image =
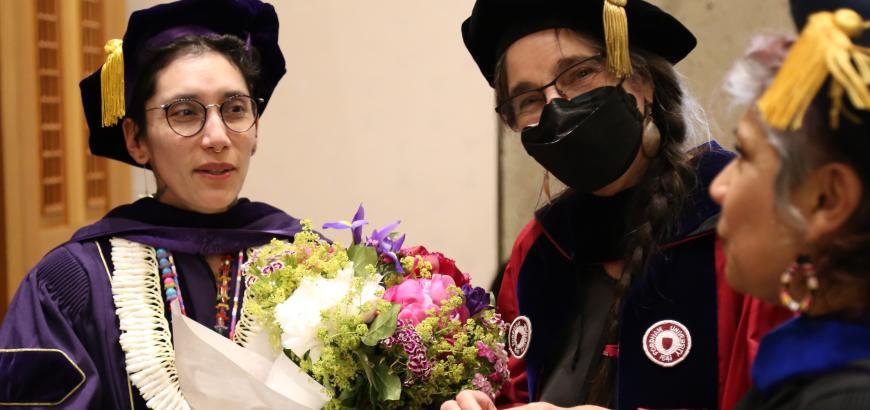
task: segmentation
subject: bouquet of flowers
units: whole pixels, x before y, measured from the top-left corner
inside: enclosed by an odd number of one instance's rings
[[[323,229],[349,229],[352,234],[352,243],[348,248],[324,240],[312,230],[310,222],[303,221],[305,227],[292,243],[277,240],[257,250],[245,266],[246,290],[245,308],[291,360],[326,389],[331,398],[325,407],[332,409],[403,408],[424,408],[452,398],[462,389],[477,389],[494,396],[509,375],[504,344],[506,325],[493,308],[493,298],[490,293],[469,283],[469,276],[459,270],[451,259],[422,247],[402,248],[404,236],[394,232],[398,222],[372,232],[370,237],[363,239],[364,211],[361,205],[352,221],[325,224]]]

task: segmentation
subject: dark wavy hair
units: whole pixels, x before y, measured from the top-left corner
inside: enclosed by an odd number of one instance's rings
[[[636,196],[644,200],[634,201],[635,207],[628,210],[629,231],[624,241],[624,268],[616,289],[605,330],[608,344],[617,344],[619,320],[624,297],[632,283],[642,275],[650,258],[657,251],[657,245],[676,229],[679,215],[690,190],[696,186],[696,174],[683,147],[688,135],[686,122],[683,112],[684,92],[673,66],[662,57],[640,50],[635,50],[630,54],[635,75],[649,81],[653,87],[652,118],[661,131],[661,146],[656,156],[650,160],[649,166],[638,186]],[[609,406],[613,396],[615,377],[615,359],[602,357],[596,370],[592,373],[586,403]],[[497,101],[504,101],[508,96],[508,88],[505,59],[503,54],[496,66],[494,82]],[[578,32],[585,39],[595,38]],[[594,41],[603,53],[600,41]],[[559,31],[568,29],[555,29],[558,38]]]
[[[137,138],[143,136],[146,128],[145,102],[153,96],[156,90],[156,75],[173,61],[182,56],[189,55],[198,55],[210,51],[219,53],[230,61],[233,65],[239,69],[251,93],[256,93],[260,72],[260,61],[259,54],[255,47],[247,47],[244,41],[233,35],[186,35],[178,38],[166,45],[151,51],[142,59],[145,63],[138,80],[133,89],[128,115],[139,127]]]
[[[862,289],[865,297],[852,309],[833,313],[846,319],[867,321],[866,312],[870,298],[870,275],[866,272],[870,266],[870,188],[870,114],[853,108],[847,103],[854,116],[860,116],[859,123],[847,118],[841,119],[840,129],[832,133],[826,120],[829,107],[827,101],[813,104],[804,119],[806,133],[810,143],[805,145],[803,149],[814,150],[810,155],[820,159],[821,163],[838,162],[847,164],[853,168],[861,180],[862,196],[858,205],[848,219],[838,231],[822,238],[817,246],[815,263],[821,286],[833,286],[842,289]],[[827,99],[827,92],[822,92],[823,98]]]

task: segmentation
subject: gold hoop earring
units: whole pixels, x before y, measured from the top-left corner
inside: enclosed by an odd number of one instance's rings
[[[814,266],[810,261],[809,257],[805,255],[800,255],[794,263],[781,275],[780,282],[780,303],[793,312],[806,312],[812,304],[814,292],[819,288],[819,283]],[[805,294],[799,300],[793,297],[790,291],[790,288],[794,281],[797,273],[803,274],[805,285]]]

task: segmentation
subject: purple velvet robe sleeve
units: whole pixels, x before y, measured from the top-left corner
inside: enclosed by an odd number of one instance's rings
[[[117,344],[117,336],[110,334],[113,327],[117,328],[112,316],[105,315],[102,308],[91,303],[96,298],[106,298],[108,278],[104,268],[95,263],[94,257],[99,257],[94,244],[70,243],[52,251],[28,274],[16,293],[0,330],[0,404],[25,408],[55,406],[73,409],[98,408],[128,408],[130,404],[126,375],[118,372],[117,359],[120,349]]]

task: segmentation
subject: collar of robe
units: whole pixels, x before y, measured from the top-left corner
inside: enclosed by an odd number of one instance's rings
[[[619,260],[624,257],[627,235],[632,228],[629,224],[631,213],[640,212],[649,199],[640,197],[636,188],[630,188],[610,197],[599,197],[570,190],[536,213],[536,218],[541,224],[550,240],[573,261],[580,263],[599,263]],[[659,244],[664,247],[700,235],[710,233],[714,230],[720,209],[709,197],[708,188],[714,178],[735,155],[725,150],[714,140],[690,150],[694,155],[690,165],[696,170],[697,180],[683,206],[681,216],[673,227],[671,236]]]
[[[755,387],[762,391],[766,391],[791,378],[821,373],[839,368],[860,360],[870,359],[870,327],[867,322],[859,323],[846,322],[831,318],[818,318],[798,317],[787,322],[763,338],[752,369],[752,379]]]
[[[85,241],[105,237],[123,237],[135,242],[179,252],[206,255],[227,253],[265,244],[274,238],[291,238],[302,229],[300,221],[278,209],[263,203],[240,199],[226,212],[214,214],[202,214],[173,207],[162,203],[152,198],[143,198],[131,204],[121,206],[112,210],[101,220],[76,232],[73,237],[73,241]]]

